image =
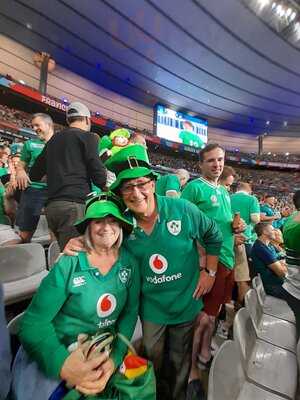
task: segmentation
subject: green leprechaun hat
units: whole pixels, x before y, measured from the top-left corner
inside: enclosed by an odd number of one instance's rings
[[[86,204],[85,215],[83,219],[79,220],[74,224],[79,233],[82,234],[84,233],[90,221],[94,219],[98,219],[103,218],[107,216],[112,216],[116,218],[119,222],[126,232],[130,233],[133,227],[132,223],[125,218],[122,213],[124,211],[123,207],[123,203],[111,192],[103,192],[99,194],[92,197],[87,200]]]
[[[155,179],[157,178],[157,175],[151,168],[146,148],[140,144],[128,145],[130,146],[125,147],[108,159],[105,163],[105,167],[116,174],[116,179],[111,185],[109,189],[112,191],[116,192],[123,181],[129,179],[133,179],[146,176],[149,176]]]
[[[111,140],[115,138],[116,137],[122,136],[128,139],[130,138],[130,133],[127,129],[123,128],[118,128],[120,129],[117,129],[112,132],[111,132],[109,136]]]

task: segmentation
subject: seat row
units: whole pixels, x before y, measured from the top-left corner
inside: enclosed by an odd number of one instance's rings
[[[274,400],[285,399],[294,400],[297,388],[297,349],[295,320],[292,312],[285,301],[265,295],[260,277],[256,277],[253,283],[253,288],[247,294],[245,300],[246,307],[239,310],[234,321],[234,341],[225,341],[215,356],[212,364],[209,377],[208,400]],[[298,362],[300,355],[300,343],[298,349]]]
[[[5,305],[13,304],[31,297],[37,289],[41,281],[48,274],[48,269],[52,266],[59,254],[59,248],[57,242],[52,242],[48,249],[47,257],[44,249],[42,245],[38,243],[23,244],[0,247],[0,280],[3,285],[4,291],[4,297]]]

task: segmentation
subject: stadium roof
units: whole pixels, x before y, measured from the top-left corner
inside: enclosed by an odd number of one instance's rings
[[[188,110],[208,119],[209,124],[223,128],[256,134],[269,133],[291,136],[300,134],[300,22],[297,26],[300,15],[299,2],[294,0],[279,0],[275,2],[268,0],[107,0],[8,0],[0,2],[0,19],[1,31],[8,36],[33,49],[49,52],[57,63],[110,89],[150,106],[159,103],[173,106],[180,110]]]

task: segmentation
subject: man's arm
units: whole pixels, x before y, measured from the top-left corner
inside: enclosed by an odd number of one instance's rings
[[[274,273],[275,274],[279,277],[284,278],[287,272],[287,268],[285,262],[281,261],[277,261],[273,263],[268,265],[268,266]]]
[[[102,189],[104,189],[106,185],[107,172],[103,164],[100,159],[98,152],[98,145],[99,139],[96,135],[87,133],[85,141],[85,158],[89,175],[90,178],[95,185]]]

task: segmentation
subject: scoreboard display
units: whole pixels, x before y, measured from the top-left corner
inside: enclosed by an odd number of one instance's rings
[[[200,149],[206,145],[207,141],[207,135],[208,125],[206,120],[173,110],[162,105],[158,105],[155,107],[154,118],[154,125],[156,128],[156,133],[158,137]]]

